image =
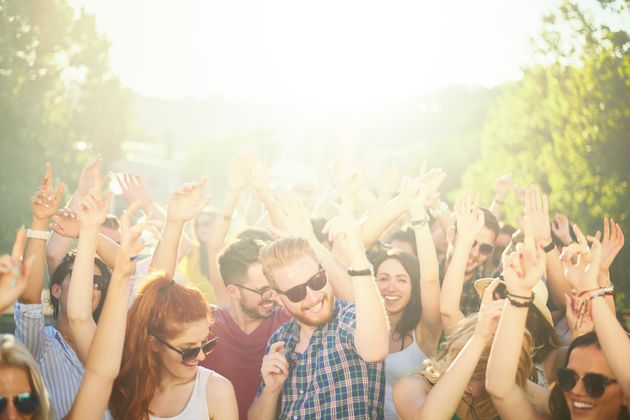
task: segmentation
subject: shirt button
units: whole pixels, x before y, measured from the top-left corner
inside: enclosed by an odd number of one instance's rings
[[[301,388],[299,391],[299,394],[303,394],[304,392]]]
[[[293,418],[295,420],[299,419],[298,418],[298,416],[294,415]]]

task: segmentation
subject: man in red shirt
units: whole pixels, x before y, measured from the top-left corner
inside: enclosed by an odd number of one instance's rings
[[[225,307],[212,306],[214,322],[210,329],[219,339],[217,346],[212,353],[200,364],[222,375],[231,381],[236,394],[240,419],[246,419],[248,409],[253,401],[260,382],[260,369],[268,340],[278,327],[292,317],[286,309],[278,307],[275,302],[277,298],[262,271],[262,266],[258,257],[264,242],[245,237],[229,245],[219,257],[218,262],[221,275],[226,286],[229,302]]]

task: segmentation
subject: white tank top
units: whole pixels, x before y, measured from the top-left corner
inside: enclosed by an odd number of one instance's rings
[[[206,395],[206,389],[208,380],[214,373],[213,371],[199,366],[197,369],[197,373],[194,386],[189,400],[185,408],[176,416],[164,418],[165,417],[150,416],[150,420],[209,420],[208,409]]]
[[[401,351],[389,354],[385,360],[385,382],[384,418],[387,420],[397,420],[398,418],[393,401],[393,394],[392,396],[393,387],[400,378],[416,373],[422,366],[422,362],[427,358],[419,348],[416,342],[414,332],[412,344]]]

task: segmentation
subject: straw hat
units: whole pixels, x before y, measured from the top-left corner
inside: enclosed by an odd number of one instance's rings
[[[534,298],[533,300],[533,304],[539,311],[550,326],[554,326],[551,314],[546,305],[548,298],[548,291],[545,283],[540,279],[534,286],[532,290]],[[483,278],[475,281],[474,285],[475,289],[480,297],[483,297],[484,291],[495,278]],[[503,280],[499,282],[505,284]]]

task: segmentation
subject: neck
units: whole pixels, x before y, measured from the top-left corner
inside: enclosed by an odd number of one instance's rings
[[[61,334],[68,345],[76,352],[77,350],[74,341],[71,337],[71,331],[67,317],[66,317],[60,312],[56,322],[55,327]]]
[[[174,376],[164,369],[161,370],[159,377],[159,383],[158,388],[162,391],[167,390],[171,388],[190,383],[190,382],[195,380],[197,372],[190,378],[183,378]]]
[[[388,311],[388,318],[390,326],[390,329],[391,331],[393,335],[395,331],[401,320],[402,316],[402,310],[401,312],[393,313],[389,313]]]
[[[297,322],[300,326],[300,334],[299,332],[300,341],[303,342],[309,343],[312,336],[316,328],[315,326],[305,325],[301,323]]]
[[[244,333],[248,334],[255,330],[259,326],[263,319],[258,318],[254,318],[244,313],[239,306],[238,302],[231,301],[227,309],[231,316],[235,322]]]

